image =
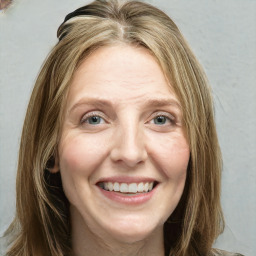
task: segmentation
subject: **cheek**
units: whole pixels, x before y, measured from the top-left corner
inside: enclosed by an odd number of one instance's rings
[[[77,136],[70,136],[63,139],[61,143],[59,148],[60,168],[62,172],[69,173],[69,175],[89,176],[96,169],[98,165],[100,165],[103,159],[106,154],[106,148],[103,140],[97,136],[92,135],[88,136],[81,134]]]
[[[62,137],[59,147],[59,162],[62,181],[64,192],[70,203],[78,207],[81,203],[81,198],[87,198],[91,196],[91,193],[89,189],[89,185],[91,181],[93,174],[103,160],[106,153],[106,147],[103,146],[103,141],[101,138],[94,136],[87,136],[84,134],[74,134],[70,133],[68,136]]]
[[[174,133],[167,136],[162,136],[154,139],[153,140],[151,136],[151,148],[150,152],[153,156],[158,165],[160,166],[162,171],[167,178],[178,179],[185,179],[189,160],[190,156],[190,150],[186,139],[183,134],[179,133]]]

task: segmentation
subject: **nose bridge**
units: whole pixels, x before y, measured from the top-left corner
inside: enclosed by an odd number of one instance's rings
[[[114,136],[114,145],[112,151],[112,159],[115,161],[121,161],[125,162],[128,166],[132,167],[141,162],[145,161],[147,155],[144,138],[144,133],[142,125],[134,118],[130,118],[130,119],[120,123],[117,128],[116,132]]]

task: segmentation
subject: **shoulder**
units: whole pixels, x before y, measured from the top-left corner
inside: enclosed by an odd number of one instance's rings
[[[212,254],[212,256],[245,256],[239,253],[228,252],[223,250],[217,249],[213,249]]]

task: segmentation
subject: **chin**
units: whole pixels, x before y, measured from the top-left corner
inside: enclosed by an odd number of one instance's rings
[[[138,242],[144,240],[158,232],[163,232],[163,225],[160,226],[148,225],[149,223],[152,224],[152,222],[148,221],[141,221],[135,220],[125,221],[124,219],[124,223],[122,223],[118,225],[117,223],[111,227],[111,228],[108,232],[114,239],[120,242],[125,243],[129,243],[129,244]]]

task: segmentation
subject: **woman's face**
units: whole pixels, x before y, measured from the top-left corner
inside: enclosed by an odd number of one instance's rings
[[[171,89],[154,57],[145,48],[122,45],[117,45],[109,47],[102,47],[89,56],[79,67],[74,76],[67,99],[61,137],[58,150],[58,160],[65,194],[70,203],[71,219],[74,226],[88,229],[92,235],[101,237],[108,236],[118,240],[131,242],[145,239],[156,232],[162,232],[164,223],[174,210],[180,200],[184,187],[190,152],[188,144],[182,125],[182,114],[179,101]]]

